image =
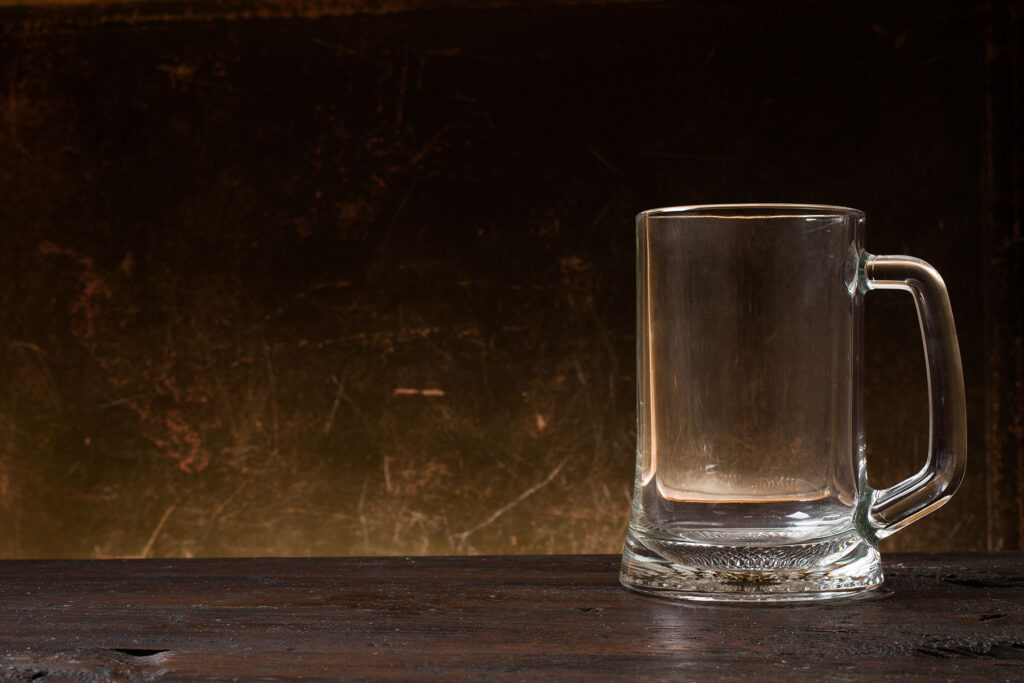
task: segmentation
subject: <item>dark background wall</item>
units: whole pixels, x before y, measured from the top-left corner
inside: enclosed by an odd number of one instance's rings
[[[995,549],[1021,546],[1022,449],[1020,2],[954,3],[937,7],[897,3],[716,2],[531,5],[493,2],[454,12],[422,2],[380,4],[336,1],[328,4],[206,3],[2,7],[0,19],[0,557],[618,552],[628,516],[634,457],[634,213],[649,207],[707,202],[784,201],[845,204],[867,211],[869,251],[919,255],[945,274],[957,318],[967,384],[971,464],[960,494],[939,512],[885,542],[885,549]],[[890,485],[920,468],[927,446],[925,376],[913,303],[898,293],[873,293],[867,299],[867,426],[872,484]]]

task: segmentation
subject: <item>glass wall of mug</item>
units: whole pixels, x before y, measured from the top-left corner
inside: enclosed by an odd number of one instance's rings
[[[802,599],[840,595],[878,586],[882,579],[876,540],[946,501],[962,475],[965,446],[962,378],[952,318],[941,279],[929,265],[909,257],[874,257],[863,251],[865,216],[858,210],[832,206],[771,204],[684,207],[643,212],[637,219],[638,367],[638,439],[635,495],[622,568],[622,583],[634,589],[677,597],[717,599]],[[867,487],[862,420],[862,309],[864,292],[881,287],[908,289],[919,301],[934,403],[937,394],[947,409],[933,421],[933,448],[925,471],[931,482],[914,479],[879,493]]]

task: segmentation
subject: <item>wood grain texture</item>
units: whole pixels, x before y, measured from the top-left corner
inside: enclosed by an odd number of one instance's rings
[[[71,17],[78,26],[84,23],[101,24],[121,23],[134,24],[157,21],[171,21],[306,18],[392,14],[404,12],[447,11],[454,9],[451,3],[439,0],[142,0],[0,0],[0,7],[15,10],[42,23],[61,24]],[[457,5],[459,10],[483,10],[517,8],[539,9],[557,7],[615,5],[633,5],[658,2],[660,0],[464,0]]]
[[[989,549],[1024,548],[1024,371],[1024,242],[1024,96],[1024,59],[1022,55],[1022,21],[1024,17],[1024,3],[1017,1],[994,7],[995,16],[987,31],[985,70],[987,84],[985,141],[987,162],[985,171],[986,201],[984,217],[985,269],[986,379],[986,417],[985,454],[991,512],[987,531]]]
[[[886,587],[867,598],[808,606],[754,607],[673,604],[631,593],[617,585],[617,556],[564,556],[439,558],[86,561],[15,561],[0,563],[0,675],[6,680],[330,680],[360,678],[564,678],[673,677],[738,680],[751,677],[844,680],[911,676],[935,680],[1018,679],[1024,671],[1024,553],[1005,554],[893,555],[886,560]]]

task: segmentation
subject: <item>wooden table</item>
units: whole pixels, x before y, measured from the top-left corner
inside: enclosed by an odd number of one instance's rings
[[[796,679],[835,680],[911,676],[929,680],[1024,680],[1024,553],[887,556],[885,587],[866,598],[800,606],[717,606],[669,603],[631,593],[618,585],[616,556],[68,561],[0,561],[0,679],[45,681],[170,680],[308,680],[481,677],[541,680],[553,678]]]

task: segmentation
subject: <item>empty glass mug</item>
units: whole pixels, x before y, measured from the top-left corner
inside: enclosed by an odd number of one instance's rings
[[[953,318],[945,286],[935,268],[910,256],[876,256],[863,251],[865,216],[860,210],[834,206],[782,204],[735,204],[653,209],[637,216],[638,338],[638,438],[635,492],[621,569],[621,582],[629,588],[666,597],[717,600],[813,599],[847,595],[882,584],[877,542],[949,501],[962,479],[966,461],[966,415],[961,363]],[[867,482],[863,428],[863,295],[873,289],[902,289],[914,295],[923,336],[929,391],[931,432],[926,464],[915,476],[891,488],[872,491]]]

